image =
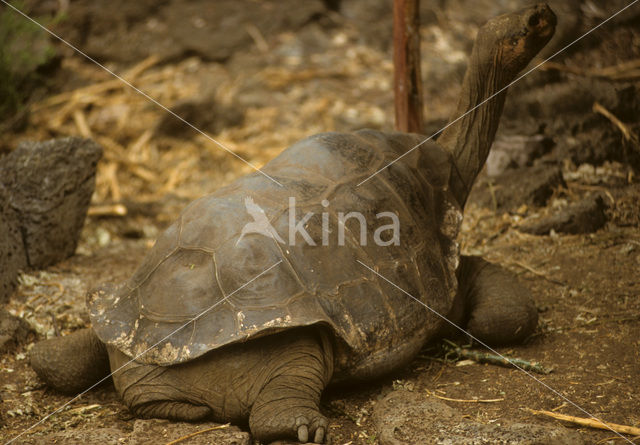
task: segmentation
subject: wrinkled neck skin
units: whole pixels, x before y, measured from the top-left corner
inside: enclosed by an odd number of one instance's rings
[[[487,158],[498,127],[506,96],[506,90],[492,98],[472,111],[469,111],[507,85],[513,77],[508,75],[501,69],[499,52],[487,62],[481,63],[477,48],[474,48],[464,80],[460,99],[452,120],[461,118],[446,129],[438,140],[439,144],[452,153],[455,166],[457,170],[452,173],[450,187],[459,204],[463,207],[476,177],[482,169]]]

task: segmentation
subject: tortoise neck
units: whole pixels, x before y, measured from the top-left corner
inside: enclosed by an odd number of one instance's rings
[[[464,80],[459,101],[452,120],[456,120],[442,133],[437,142],[452,154],[454,163],[457,170],[453,172],[450,186],[460,205],[463,207],[476,177],[483,167],[496,133],[506,97],[506,90],[488,100],[486,100],[507,84],[500,74],[497,61],[489,63],[481,63],[474,48]]]

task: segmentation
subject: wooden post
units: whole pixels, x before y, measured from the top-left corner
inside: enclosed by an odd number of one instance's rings
[[[394,0],[393,15],[394,67],[395,119],[395,127],[397,131],[407,132],[422,133],[423,118],[422,85],[420,70],[420,37],[419,0]]]

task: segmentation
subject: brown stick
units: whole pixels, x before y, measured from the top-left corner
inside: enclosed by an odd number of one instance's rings
[[[198,435],[212,431],[227,428],[231,425],[229,424],[223,424],[225,425],[221,425],[214,427],[213,427],[198,431],[195,432],[166,443],[166,445],[173,445],[184,441],[197,435]]]
[[[454,402],[469,403],[493,403],[500,402],[505,400],[504,398],[488,399],[460,399],[452,398],[441,396],[432,392],[427,389],[427,393],[431,396],[435,397],[442,400]]]
[[[535,275],[543,278],[552,283],[562,286],[569,286],[565,282],[551,278],[542,272],[538,271],[530,266],[524,263],[518,261],[514,261],[509,265],[515,265],[520,267],[530,272]]]
[[[120,204],[115,204],[113,205],[97,205],[89,207],[87,215],[91,216],[127,216],[127,209],[124,205]]]
[[[554,62],[546,62],[541,68],[544,70],[555,70],[565,72],[579,76],[601,78],[613,80],[633,80],[640,77],[640,59],[636,59],[627,61],[614,66],[610,66],[602,68],[585,68],[587,69],[562,64]]]
[[[582,418],[566,415],[555,413],[549,411],[528,409],[532,413],[538,415],[545,415],[557,419],[573,423],[577,425],[612,431],[623,434],[628,434],[636,436],[640,436],[640,428],[630,426],[611,423],[604,423],[596,419]]]
[[[608,110],[599,103],[595,102],[593,106],[593,111],[598,113],[602,115],[611,121],[620,131],[623,135],[624,139],[628,141],[633,145],[636,150],[640,151],[640,139],[631,129]]]
[[[422,133],[423,124],[422,85],[420,70],[420,35],[419,0],[394,0],[393,17],[394,29],[393,33],[394,47],[394,82],[395,104],[395,127],[398,131],[407,132]]]

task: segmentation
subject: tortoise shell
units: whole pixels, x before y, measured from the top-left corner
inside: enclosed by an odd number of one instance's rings
[[[446,315],[451,308],[457,288],[456,271],[459,255],[456,239],[462,219],[460,208],[448,189],[452,165],[449,153],[433,142],[426,143],[359,186],[363,180],[424,140],[420,135],[363,130],[353,133],[322,133],[300,141],[269,162],[262,171],[277,180],[282,187],[257,171],[189,204],[178,219],[160,237],[129,281],[117,287],[104,286],[88,294],[87,301],[92,324],[101,340],[141,362],[168,365],[189,361],[219,347],[296,327],[321,324],[332,329],[336,342],[336,370],[353,374],[359,369],[383,364],[385,355],[399,350],[412,335],[426,338],[435,334],[441,324],[438,316],[358,262],[364,263],[438,313]],[[247,210],[260,208],[276,232],[273,236],[242,230],[256,219]],[[312,241],[308,242],[300,233],[289,240],[291,212],[288,201],[295,198],[294,224],[302,224]],[[399,219],[398,239],[391,239],[392,231],[380,229],[392,219],[379,217],[382,212],[393,212]],[[364,216],[366,231],[363,242],[360,221],[349,217],[341,227],[338,213],[358,212]],[[377,229],[380,242],[373,242]]]

